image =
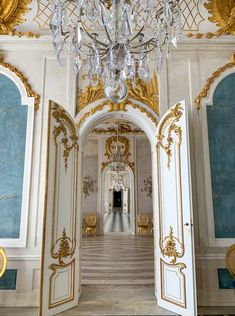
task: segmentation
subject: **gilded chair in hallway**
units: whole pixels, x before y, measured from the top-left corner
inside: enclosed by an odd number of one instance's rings
[[[3,276],[6,270],[7,263],[7,259],[4,249],[0,247],[0,279]]]
[[[137,217],[137,233],[140,235],[142,235],[142,232],[146,232],[146,236],[148,236],[149,230],[149,217],[145,214],[139,214]]]
[[[227,268],[230,274],[234,281],[232,282],[232,286],[234,289],[235,291],[235,243],[228,248],[228,249],[226,253],[225,260]]]
[[[96,215],[90,215],[86,217],[86,227],[85,232],[86,236],[88,235],[92,235],[92,233],[95,237],[96,233],[96,224],[97,218],[96,220]]]

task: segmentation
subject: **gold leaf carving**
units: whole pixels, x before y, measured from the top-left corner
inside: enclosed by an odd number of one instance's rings
[[[51,254],[52,258],[57,259],[58,259],[59,265],[56,265],[57,266],[65,266],[65,264],[64,259],[68,257],[72,258],[73,254],[74,256],[76,245],[76,240],[70,240],[72,239],[68,237],[64,227],[62,234],[62,236],[58,239],[56,240],[55,244],[52,245],[51,250]],[[53,270],[54,268],[55,264],[53,264],[48,267]],[[58,248],[57,250],[55,249]]]
[[[28,82],[28,81],[25,77],[23,73],[21,72],[16,68],[10,64],[5,62],[3,59],[3,56],[0,55],[0,66],[4,67],[8,69],[12,72],[17,76],[19,77],[19,78],[22,82],[26,90],[28,97],[33,97],[34,99],[34,109],[37,110],[39,109],[40,97],[40,96],[33,91],[31,86]]]
[[[131,156],[129,145],[129,139],[126,137],[121,135],[117,137],[115,134],[114,136],[107,138],[105,146],[105,156],[107,157],[108,161],[102,163],[102,170],[107,166],[110,164],[113,155],[112,150],[113,143],[119,142],[122,147],[122,155],[124,162],[128,165],[129,165],[132,170],[134,169],[134,162],[130,162],[129,159],[130,154]]]
[[[135,88],[128,79],[127,81],[129,98],[133,99],[133,100],[142,102],[146,105],[158,115],[159,115],[159,110],[158,87],[157,76],[155,72],[152,80],[147,83],[136,77],[136,83]],[[89,104],[94,102],[105,98],[104,91],[104,86],[102,81],[100,80],[97,86],[87,86],[84,91],[78,93],[77,102],[77,113],[79,112]],[[132,102],[129,99],[120,104],[116,104],[109,102],[110,108],[116,109],[121,107],[128,103],[128,104]]]
[[[158,122],[154,115],[146,110],[146,108],[137,104],[136,104],[129,100],[125,100],[125,101],[119,104],[114,104],[108,101],[105,101],[100,104],[97,106],[96,106],[89,111],[84,114],[77,124],[78,128],[79,127],[86,121],[86,119],[94,114],[98,111],[102,111],[107,105],[109,108],[108,112],[127,111],[125,106],[129,105],[143,113],[149,118],[150,118],[152,122],[153,122],[156,126]]]
[[[38,34],[34,34],[31,32],[19,32],[15,30],[15,27],[25,21],[23,17],[26,13],[30,10],[28,6],[31,2],[31,0],[1,0],[0,11],[0,35],[7,35],[16,36],[20,37],[24,35],[28,37],[39,37],[39,35]]]
[[[195,101],[196,109],[199,110],[201,106],[201,99],[206,97],[207,96],[211,86],[214,82],[216,79],[220,77],[222,73],[231,68],[235,66],[235,53],[234,53],[230,62],[223,66],[219,68],[208,78],[206,83],[205,85],[198,96],[195,99]]]
[[[182,131],[181,127],[176,124],[179,120],[183,113],[182,112],[182,108],[180,103],[179,103],[172,109],[171,109],[169,113],[162,122],[159,128],[159,130],[157,138],[157,148],[162,147],[165,151],[167,155],[168,159],[167,165],[168,169],[170,168],[171,158],[172,154],[171,147],[173,143],[172,132],[174,132],[178,137],[178,143],[179,147],[181,145],[182,137]],[[164,134],[164,130],[168,127],[167,138],[165,144],[164,143],[165,138]]]
[[[57,141],[57,137],[62,133],[63,137],[61,141],[64,147],[63,155],[64,159],[65,170],[67,170],[68,164],[68,158],[71,150],[76,146],[78,146],[77,143],[78,138],[76,135],[76,130],[73,123],[67,115],[66,116],[65,110],[62,109],[58,106],[54,106],[52,115],[55,119],[58,124],[57,126],[54,126],[53,134],[54,138],[54,142],[56,145]],[[68,131],[70,132],[70,136],[68,136]]]
[[[120,123],[118,128],[118,132],[120,135],[125,134],[132,134],[137,135],[145,133],[140,129],[138,128],[132,128],[129,124],[125,123]],[[112,127],[104,128],[94,128],[92,131],[92,133],[97,135],[100,134],[106,134],[104,135],[111,134],[115,134],[117,130],[116,129],[115,127],[111,126]]]
[[[171,263],[173,264],[176,262],[177,258],[181,258],[183,256],[184,252],[184,249],[180,254],[177,250],[176,245],[176,241],[178,241],[179,242],[177,238],[175,237],[174,236],[173,232],[173,228],[174,227],[170,226],[170,231],[168,237],[167,235],[163,241],[163,245],[165,241],[165,247],[161,249],[162,251],[163,256],[172,257]],[[180,243],[181,247],[181,251],[184,247],[184,245]]]
[[[208,18],[211,22],[216,24],[217,25],[219,29],[214,33],[209,32],[205,34],[199,33],[194,34],[189,32],[188,37],[194,37],[198,39],[205,37],[209,39],[213,38],[214,37],[218,37],[224,34],[231,34],[235,35],[235,0],[208,0],[204,5],[208,12],[211,16]]]

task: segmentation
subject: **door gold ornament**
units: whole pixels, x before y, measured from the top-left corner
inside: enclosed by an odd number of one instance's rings
[[[62,234],[62,236],[58,239],[56,241],[52,246],[51,249],[51,254],[52,258],[57,259],[58,259],[59,264],[56,266],[60,266],[60,267],[65,265],[64,259],[68,257],[72,258],[75,252],[76,244],[76,240],[70,240],[72,239],[68,237],[64,227]],[[49,265],[49,269],[52,269],[53,271],[54,264]]]
[[[208,78],[206,83],[205,85],[198,96],[195,99],[195,105],[197,110],[200,110],[201,106],[201,99],[206,97],[207,96],[211,86],[217,78],[218,78],[227,70],[234,67],[235,65],[235,52],[232,56],[231,61],[225,65],[219,68]]]
[[[210,15],[211,16],[207,19],[211,22],[216,24],[219,29],[215,32],[214,33],[210,32],[204,34],[200,33],[192,34],[194,33],[190,33],[189,32],[188,37],[193,37],[197,39],[204,37],[208,39],[210,39],[214,37],[219,37],[222,35],[235,35],[235,0],[208,0],[208,1],[204,3],[204,5]]]
[[[161,252],[163,256],[173,257],[171,264],[176,263],[176,258],[182,258],[185,252],[184,239],[183,212],[182,192],[181,165],[181,155],[182,131],[181,126],[177,125],[180,119],[183,114],[183,108],[179,102],[175,107],[171,109],[169,113],[163,120],[158,130],[156,150],[157,150],[157,158],[158,180],[158,193],[159,223],[159,244]],[[179,186],[179,198],[180,216],[181,236],[181,240],[173,235],[173,228],[170,224],[169,230],[170,228],[169,235],[165,236],[163,235],[162,218],[162,205],[161,196],[162,192],[161,183],[160,158],[160,149],[163,149],[167,156],[167,167],[170,171],[170,166],[172,154],[171,146],[173,145],[174,141],[172,135],[173,131],[177,137],[177,165],[179,181],[178,180]],[[166,142],[164,145],[164,140]],[[166,136],[164,135],[166,132]]]
[[[170,230],[169,235],[165,237],[161,245],[161,251],[163,255],[163,256],[172,257],[173,257],[171,261],[170,262],[171,264],[175,264],[177,259],[178,258],[182,258],[184,254],[185,250],[184,249],[184,244],[182,243],[174,236],[173,232],[173,228],[174,227],[170,226]],[[177,251],[176,242],[180,245],[181,251],[182,252],[179,252]]]
[[[159,132],[157,136],[157,148],[161,147],[162,148],[163,148],[167,155],[168,159],[167,166],[169,170],[170,168],[171,158],[172,154],[171,147],[173,143],[172,133],[174,132],[178,137],[178,146],[182,145],[181,144],[182,138],[182,131],[180,126],[176,125],[183,113],[181,112],[182,108],[179,102],[170,112],[163,121],[159,128]],[[168,133],[166,141],[165,145],[164,143],[165,138],[164,134],[165,130],[168,126]]]
[[[35,34],[31,32],[20,32],[16,31],[15,27],[20,24],[24,22],[26,20],[22,17],[30,10],[29,5],[32,1],[33,0],[1,0],[0,11],[0,35],[6,35],[15,36],[22,37],[20,36],[34,37],[38,38],[40,36],[37,34]]]
[[[136,78],[135,88],[128,79],[127,81],[129,100],[126,100],[120,104],[116,104],[109,102],[109,107],[115,109],[122,105],[123,106],[126,104],[132,104],[131,99],[142,102],[158,115],[159,115],[159,96],[157,76],[154,72],[153,78],[149,82],[145,82],[138,78]],[[85,91],[79,91],[77,98],[77,114],[88,105],[94,102],[105,98],[104,91],[104,86],[102,80],[100,80],[97,86],[87,86]]]
[[[8,69],[16,75],[22,82],[26,90],[28,97],[33,97],[34,99],[34,109],[37,110],[39,109],[40,100],[40,96],[34,92],[31,86],[26,78],[23,73],[16,68],[10,64],[4,61],[4,58],[1,54],[0,56],[0,66],[1,66]]]
[[[61,141],[64,147],[63,155],[64,159],[65,170],[67,170],[68,164],[68,158],[71,150],[76,146],[78,146],[77,143],[78,138],[76,135],[76,131],[73,124],[68,116],[66,115],[64,110],[57,106],[56,106],[52,109],[54,110],[52,114],[56,121],[59,125],[55,126],[53,132],[54,139],[54,143],[57,144],[57,139],[60,135],[62,132],[63,136],[63,137]],[[68,130],[70,133],[69,137],[68,135]]]

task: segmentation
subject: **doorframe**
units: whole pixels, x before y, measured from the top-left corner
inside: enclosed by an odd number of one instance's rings
[[[75,118],[75,122],[78,127],[79,146],[80,150],[79,161],[79,165],[80,175],[82,175],[83,165],[82,153],[84,148],[85,143],[90,132],[96,125],[103,121],[111,118],[127,120],[135,124],[144,131],[149,141],[151,150],[152,180],[153,215],[154,221],[154,265],[155,267],[156,246],[156,242],[158,239],[158,232],[157,227],[159,227],[158,218],[158,207],[157,174],[157,154],[156,149],[157,141],[156,137],[157,131],[157,126],[160,119],[150,108],[141,102],[133,100],[131,100],[130,104],[127,103],[124,108],[121,107],[117,109],[115,107],[111,108],[107,100],[107,105],[104,103],[105,99],[101,99],[86,106],[83,110],[79,112]],[[80,199],[78,210],[78,216],[80,216],[80,223],[82,223],[82,199]],[[82,176],[79,176],[78,182],[79,194],[82,197]],[[155,297],[157,296],[156,283],[156,271],[154,271]],[[79,280],[79,287],[81,290],[81,277]],[[80,227],[80,232],[82,231],[82,227]]]

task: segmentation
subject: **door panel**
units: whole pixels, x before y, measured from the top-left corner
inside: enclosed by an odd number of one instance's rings
[[[184,100],[169,109],[158,124],[157,133],[157,148],[158,202],[159,225],[157,234],[159,243],[156,248],[156,255],[155,260],[156,264],[157,280],[156,279],[158,305],[181,315],[190,316],[196,315],[195,284],[194,252],[192,226],[191,184],[190,171],[190,164],[188,126],[186,109]]]
[[[40,315],[45,316],[54,315],[77,305],[78,299],[79,260],[78,253],[79,244],[77,234],[80,224],[77,217],[77,209],[78,203],[77,199],[78,155],[78,140],[76,126],[69,114],[59,105],[51,101],[49,105],[48,132],[47,157],[47,163],[46,186],[45,198],[44,221],[42,256],[41,293],[40,306]]]

